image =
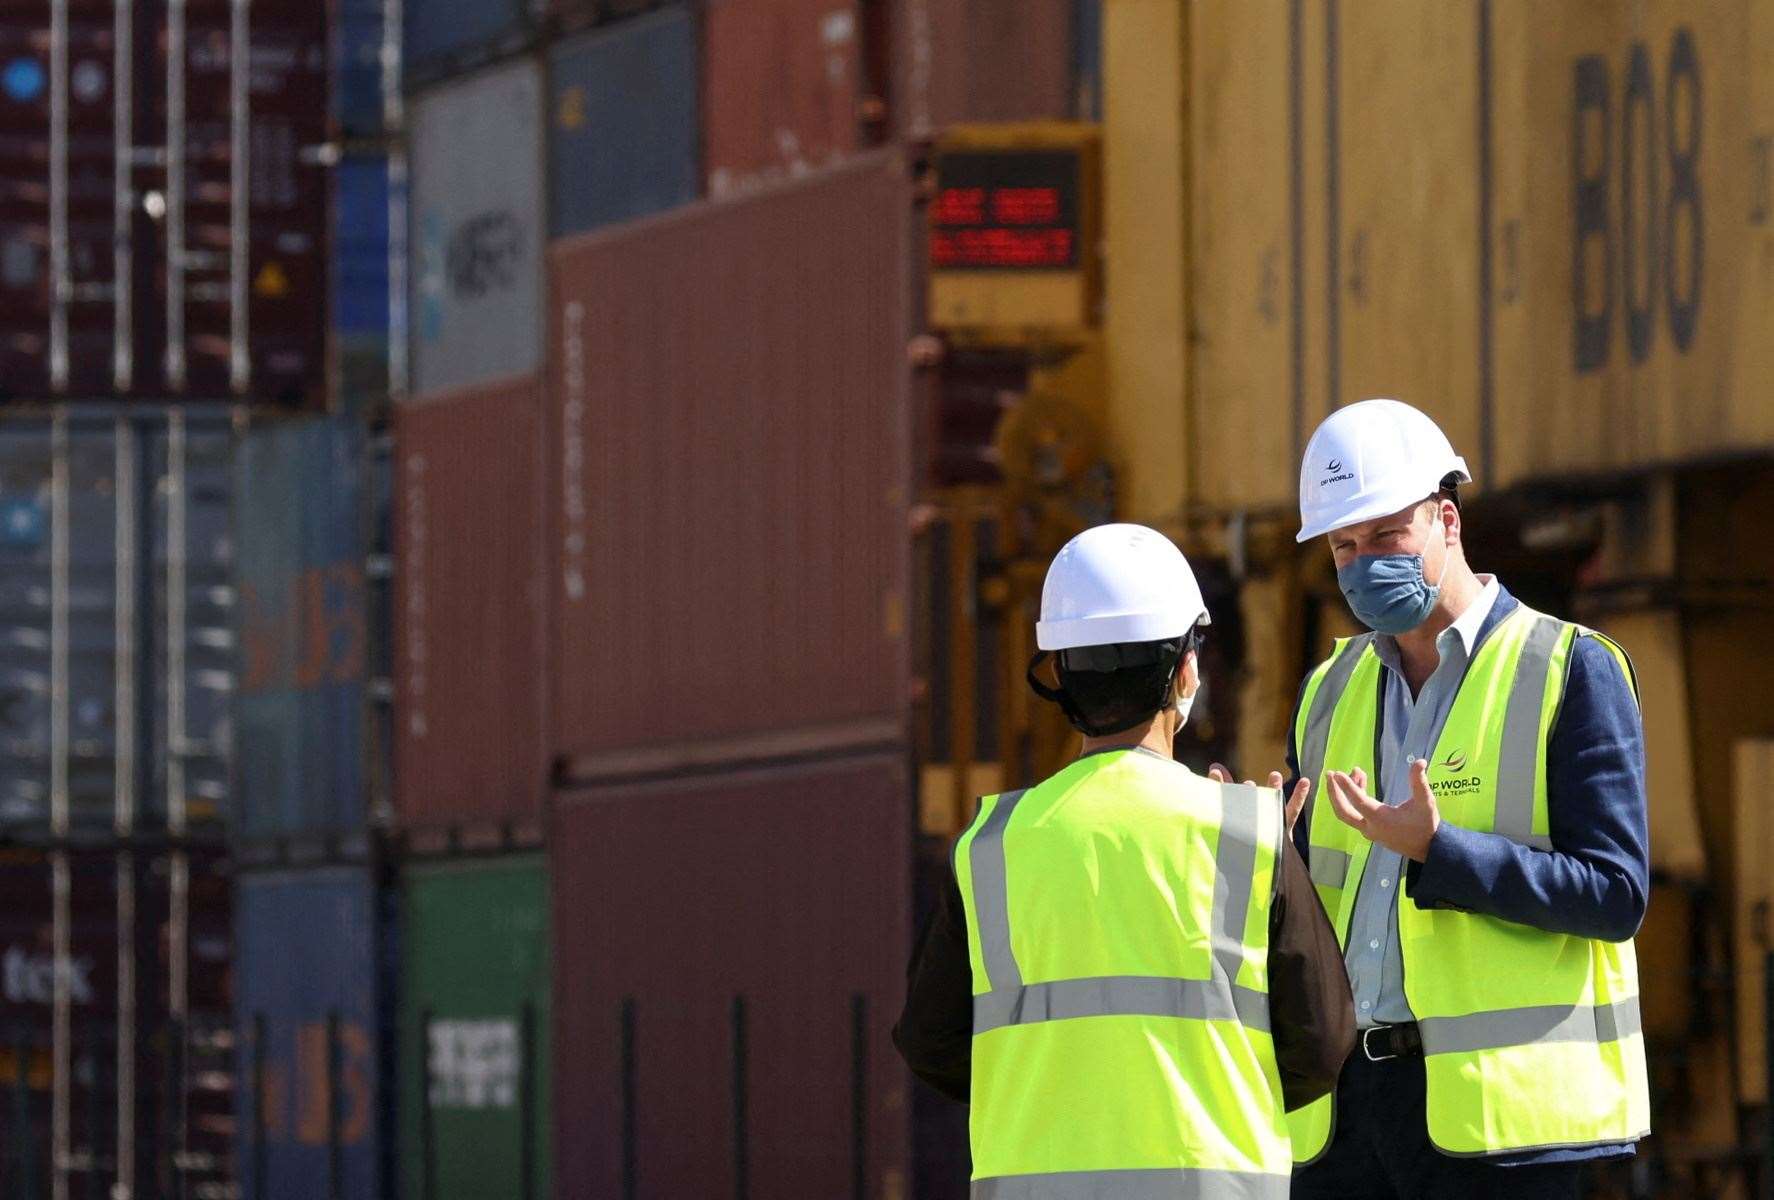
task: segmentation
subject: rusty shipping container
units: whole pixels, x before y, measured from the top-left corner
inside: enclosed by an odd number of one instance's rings
[[[1433,9],[1405,0],[1357,4],[1190,8],[1185,52],[1167,51],[1137,6],[1109,7],[1107,26],[1111,357],[1121,378],[1140,378],[1157,365],[1157,343],[1133,323],[1153,310],[1146,284],[1177,296],[1173,328],[1190,330],[1185,453],[1129,446],[1140,518],[1195,504],[1215,509],[1284,508],[1294,503],[1294,467],[1313,426],[1335,406],[1376,395],[1403,397],[1435,414],[1488,487],[1774,450],[1774,101],[1774,9],[1756,0],[1549,5],[1497,0]],[[1171,88],[1186,87],[1188,181],[1173,204],[1137,182],[1169,70]],[[1173,401],[1150,390],[1116,397],[1129,427],[1174,428]],[[1153,255],[1154,239],[1186,209],[1187,253]],[[1118,338],[1114,314],[1128,314],[1127,338]]]
[[[326,7],[294,0],[253,4],[250,10],[218,0],[116,14],[112,4],[75,0],[68,5],[65,39],[54,38],[48,4],[0,29],[0,373],[7,399],[232,398],[288,405],[321,404],[324,378],[326,166],[314,150],[328,139],[329,38]]]
[[[704,112],[703,139],[708,194],[716,198],[836,163],[858,149],[865,81],[863,6],[854,0],[717,0],[704,8],[703,74],[707,98]]]
[[[1079,20],[1077,0],[894,0],[896,64],[894,75],[894,127],[911,138],[925,139],[959,123],[1067,119],[1084,114],[1089,102],[1080,98],[1079,68],[1090,60],[1077,52],[1076,35],[1093,29],[1091,22]]]
[[[604,1196],[905,1196],[909,1082],[887,1036],[901,999],[910,925],[910,806],[904,762],[895,754],[561,794],[557,802],[551,868],[554,873],[556,1179],[573,1180],[578,1194]]]
[[[540,710],[548,677],[543,668],[541,491],[538,385],[534,377],[522,377],[398,409],[395,421],[395,742],[393,750],[396,818],[408,828],[534,820],[539,813],[544,784]]]
[[[909,425],[905,356],[911,205],[902,159],[883,153],[807,182],[732,202],[700,205],[619,230],[558,242],[551,252],[552,378],[549,407],[557,717],[552,743],[569,774],[583,778],[633,766],[625,750],[731,759],[768,740],[776,751],[903,738],[907,683],[907,494]]]

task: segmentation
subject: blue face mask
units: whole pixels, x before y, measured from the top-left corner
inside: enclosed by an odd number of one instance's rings
[[[1424,558],[1419,554],[1362,555],[1338,570],[1338,584],[1355,616],[1364,624],[1377,632],[1395,635],[1407,632],[1426,620],[1435,607],[1439,593],[1439,585],[1430,586],[1424,577]]]

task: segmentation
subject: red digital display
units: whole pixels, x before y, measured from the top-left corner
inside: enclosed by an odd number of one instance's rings
[[[986,188],[948,188],[940,192],[932,206],[931,219],[935,225],[977,225],[984,223],[986,208]]]
[[[1000,225],[1053,225],[1060,220],[1060,194],[1056,187],[1009,187],[996,189],[991,194],[991,208],[993,220]]]
[[[982,228],[955,230],[937,230],[932,234],[931,261],[935,267],[1046,268],[1066,268],[1073,264],[1074,232],[1066,229],[1034,229]]]
[[[980,152],[947,153],[938,162],[938,188],[930,206],[930,261],[933,268],[953,270],[1062,270],[1078,266],[1077,157],[1069,152]]]

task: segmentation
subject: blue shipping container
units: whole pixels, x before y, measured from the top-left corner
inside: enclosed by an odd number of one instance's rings
[[[390,1029],[384,1025],[393,942],[385,908],[366,867],[334,866],[241,875],[236,890],[236,1009],[239,1083],[236,1143],[241,1195],[259,1200],[304,1200],[332,1196],[345,1200],[379,1200],[384,1194],[384,1144],[388,1129]],[[337,1191],[328,1188],[337,1171]]]
[[[698,59],[695,23],[687,7],[681,5],[561,43],[551,54],[549,167],[552,235],[558,237],[649,214],[689,202],[698,195]]]
[[[364,708],[367,652],[364,571],[364,438],[360,427],[346,417],[282,422],[248,432],[239,455],[239,572],[241,671],[238,706],[239,792],[234,833],[246,839],[352,831],[365,821]]]
[[[335,328],[344,336],[388,336],[390,323],[389,246],[390,189],[387,157],[380,155],[346,155],[337,165],[335,177],[333,304]]]
[[[339,134],[346,138],[373,137],[384,128],[382,52],[385,33],[384,0],[337,0],[333,36],[333,50],[335,66],[333,85],[333,113]]]
[[[409,82],[433,79],[445,71],[486,60],[521,43],[529,26],[525,0],[407,0],[403,9],[403,51],[402,68]]]
[[[185,526],[184,678],[185,801],[192,821],[219,819],[228,807],[234,678],[231,506],[232,438],[224,418],[193,413],[186,417],[176,472],[165,412],[143,407],[123,416],[112,410],[69,410],[60,447],[49,419],[13,416],[0,423],[0,824],[43,825],[50,818],[50,783],[57,754],[66,756],[71,820],[77,826],[111,828],[122,783],[127,782],[138,825],[156,825],[166,814],[170,629],[166,601],[170,559],[167,537],[176,501]],[[54,486],[58,457],[67,481],[65,532],[69,553],[66,591],[68,739],[59,747],[53,739],[53,637],[58,599],[52,553],[58,531]],[[118,650],[119,603],[134,616],[130,631],[136,651]],[[124,782],[120,774],[119,744],[133,744],[135,772]],[[117,707],[119,677],[133,685],[134,711]],[[129,558],[119,568],[120,545]],[[174,495],[175,474],[184,486]]]

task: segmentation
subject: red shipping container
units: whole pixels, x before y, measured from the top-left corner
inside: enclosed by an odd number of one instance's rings
[[[910,138],[930,137],[957,123],[1071,119],[1078,111],[1073,0],[896,0],[896,38],[899,48],[894,97],[895,127]]]
[[[858,145],[860,94],[863,88],[860,48],[861,32],[856,0],[711,0],[704,10],[704,151],[708,193],[716,198],[832,164],[854,153]]]
[[[400,823],[408,829],[535,820],[545,790],[541,708],[546,687],[542,667],[541,475],[538,463],[540,402],[537,379],[524,375],[395,410],[395,636],[396,668],[395,805]]]
[[[909,1082],[888,1037],[903,997],[903,968],[909,951],[911,807],[904,761],[894,754],[562,794],[553,830],[557,1179],[574,1181],[573,1194],[591,1196],[903,1196]]]
[[[222,1038],[231,1025],[231,879],[215,851],[191,852],[183,934],[190,1037],[187,1086],[168,1093],[178,1073],[169,1053],[169,1000],[173,950],[169,855],[140,851],[126,857],[111,850],[85,849],[68,853],[69,956],[56,968],[52,856],[44,851],[14,847],[0,851],[0,1087],[8,1096],[0,1124],[0,1196],[50,1196],[55,1074],[54,994],[57,974],[68,982],[69,1149],[90,1151],[95,1166],[67,1170],[72,1195],[111,1194],[118,1179],[118,1079],[127,1067],[138,1082],[128,1127],[137,1147],[133,1174],[139,1186],[181,1148],[172,1133],[176,1098],[188,1123],[182,1149],[191,1155],[192,1170],[183,1180],[195,1194],[229,1187],[233,1090],[213,1086],[215,1073],[229,1070]],[[119,1056],[119,950],[128,950],[134,964],[129,1027],[135,1054]],[[130,868],[134,916],[130,926],[119,923],[118,894],[119,858]]]
[[[164,6],[131,5],[122,43],[111,0],[69,0],[67,25],[65,126],[54,128],[52,96],[57,60],[49,4],[19,6],[0,36],[0,399],[231,399],[235,300],[241,299],[248,377],[243,398],[282,405],[322,405],[326,314],[325,261],[328,169],[314,150],[328,140],[328,7],[303,0],[257,0],[247,14],[245,231],[236,247],[233,213],[235,7],[226,0],[192,0],[183,7],[182,52],[175,54],[175,24]],[[65,339],[56,351],[51,148],[65,134],[67,219]],[[182,68],[182,128],[171,130],[173,67]],[[183,228],[176,251],[168,206],[176,201],[173,174],[181,181]],[[184,147],[183,169],[144,153],[169,142]],[[173,260],[182,262],[183,299],[168,321]],[[183,357],[183,380],[168,373],[169,344]],[[133,198],[119,218],[116,208],[119,181]],[[232,292],[237,248],[244,296]],[[65,378],[57,382],[51,361],[65,359]],[[118,155],[133,150],[120,175]]]
[[[653,769],[670,764],[658,752],[718,761],[832,745],[895,742],[904,737],[909,652],[907,635],[909,414],[906,355],[912,208],[902,159],[883,153],[796,185],[730,203],[703,204],[625,227],[558,242],[551,252],[551,462],[558,673],[554,746],[570,778],[587,779],[634,767],[617,752],[651,749]]]

